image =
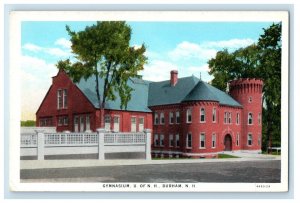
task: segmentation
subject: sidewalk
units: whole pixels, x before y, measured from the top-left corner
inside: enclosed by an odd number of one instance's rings
[[[151,160],[134,159],[110,160],[102,160],[92,159],[70,160],[20,160],[20,169],[26,169],[61,168],[86,167],[107,166],[116,166],[137,165],[166,164],[189,163],[197,163],[220,162],[231,162],[252,161],[256,161],[277,160],[281,160],[281,156],[269,155],[260,154],[256,154],[241,152],[226,152],[226,154],[237,156],[242,158],[234,158],[212,159],[173,159]]]

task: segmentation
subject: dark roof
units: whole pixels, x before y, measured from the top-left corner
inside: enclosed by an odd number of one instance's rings
[[[148,106],[153,106],[171,104],[176,104],[181,103],[181,102],[185,97],[195,86],[198,83],[199,79],[194,76],[190,76],[190,77],[179,78],[176,85],[175,86],[171,86],[170,84],[170,80],[159,82],[154,82],[150,83],[149,89]]]
[[[193,88],[193,90],[189,92],[185,98],[184,97],[183,101],[197,101],[201,100],[210,101],[216,101],[223,105],[234,106],[241,107],[241,105],[229,95],[226,93],[220,90],[205,82],[201,81],[199,81],[197,85]]]
[[[225,105],[238,107],[242,107],[239,103],[226,93],[214,87],[207,83],[200,80],[194,76],[179,78],[177,84],[174,86],[170,85],[170,80],[158,82],[153,82],[147,81],[137,78],[132,78],[127,81],[127,83],[133,90],[131,94],[131,99],[128,103],[126,111],[152,112],[148,107],[161,105],[176,104],[183,102],[194,101],[214,101],[218,102],[222,105]],[[82,78],[79,83],[75,83],[77,86],[94,106],[95,108],[99,108],[99,106],[95,90],[95,77],[91,77],[86,80]],[[121,110],[125,110],[120,108],[121,101],[119,95],[116,93],[117,99],[113,101],[108,100],[105,105],[105,109]],[[99,84],[100,96],[103,92],[104,81],[99,78]]]
[[[131,93],[131,100],[128,102],[126,110],[131,111],[150,112],[152,111],[147,106],[148,96],[149,82],[141,79],[136,78],[132,78],[127,81],[127,83],[133,90]],[[95,90],[96,80],[95,82],[95,77],[92,76],[86,80],[85,79],[81,79],[80,83],[75,83],[77,86],[94,106],[95,108],[99,108],[99,104],[97,98],[97,96]],[[116,97],[117,97],[115,101],[112,101],[108,100],[105,104],[105,108],[107,109],[120,110],[125,110],[120,108],[121,101],[119,95],[120,94],[115,93]],[[102,95],[104,87],[104,82],[105,81],[100,78],[99,79],[99,87],[100,95]]]

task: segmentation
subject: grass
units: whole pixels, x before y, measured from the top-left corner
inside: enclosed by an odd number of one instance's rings
[[[236,156],[225,154],[218,154],[218,158],[241,158]]]
[[[281,155],[281,151],[278,152],[278,154],[277,153],[276,151],[273,151],[272,154],[270,154],[265,151],[263,151],[262,154],[268,155]]]

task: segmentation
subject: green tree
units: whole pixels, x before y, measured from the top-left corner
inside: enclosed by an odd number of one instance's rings
[[[104,110],[106,100],[116,100],[116,93],[118,93],[121,100],[121,104],[120,108],[127,108],[127,104],[131,97],[132,88],[127,85],[127,80],[131,77],[140,77],[137,72],[143,70],[144,65],[147,61],[145,54],[146,49],[144,44],[140,47],[134,47],[130,46],[131,32],[131,27],[122,21],[104,21],[102,22],[98,22],[94,25],[85,27],[85,30],[77,32],[71,30],[69,26],[66,26],[66,29],[71,38],[72,46],[71,45],[72,51],[78,61],[72,64],[69,60],[59,61],[56,66],[65,70],[72,78],[76,82],[80,81],[82,78],[86,79],[92,76],[95,77],[96,84],[95,89],[101,114],[101,127],[104,127],[104,119],[103,108]],[[104,87],[103,94],[100,96],[99,85],[99,77],[104,80]]]
[[[32,120],[27,120],[25,121],[21,121],[21,127],[34,127],[36,125],[36,121]]]
[[[263,94],[263,139],[264,147],[267,145],[272,147],[272,140],[274,139],[273,144],[280,145],[280,139],[281,99],[281,23],[276,24],[272,24],[269,28],[265,29],[263,34],[259,38],[258,43],[242,48],[230,53],[226,49],[217,53],[215,58],[210,59],[208,62],[210,68],[210,72],[214,77],[212,84],[222,90],[226,90],[226,85],[230,80],[242,78],[260,78],[264,81]]]

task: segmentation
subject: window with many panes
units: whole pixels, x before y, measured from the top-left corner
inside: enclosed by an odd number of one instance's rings
[[[252,125],[253,123],[253,114],[252,113],[248,113],[248,125]]]
[[[137,131],[136,128],[136,117],[131,117],[131,132],[136,132]]]
[[[110,115],[105,115],[105,129],[106,131],[110,131],[111,127],[111,119]]]
[[[186,137],[186,147],[188,148],[192,148],[192,134],[190,133],[188,133]]]
[[[226,124],[227,123],[227,119],[228,113],[226,112],[224,112],[224,123]]]
[[[232,113],[230,112],[228,112],[228,123],[231,124],[232,117]]]
[[[240,118],[240,114],[238,112],[236,115],[236,124],[239,124]]]
[[[57,109],[63,109],[67,108],[68,99],[67,90],[68,89],[58,89],[57,92]]]
[[[158,134],[155,134],[154,137],[154,146],[159,146],[159,141]]]
[[[158,113],[155,113],[154,116],[154,123],[155,125],[159,124],[159,120]]]
[[[139,120],[139,132],[143,132],[144,130],[144,117],[140,117]]]
[[[202,133],[200,135],[200,148],[205,148],[205,135],[206,134]]]
[[[241,134],[237,133],[236,142],[236,146],[239,146],[240,135]]]
[[[187,123],[191,123],[192,121],[192,110],[191,109],[187,109],[186,114],[186,121]]]
[[[200,122],[205,122],[205,110],[206,109],[202,108],[200,110]]]

